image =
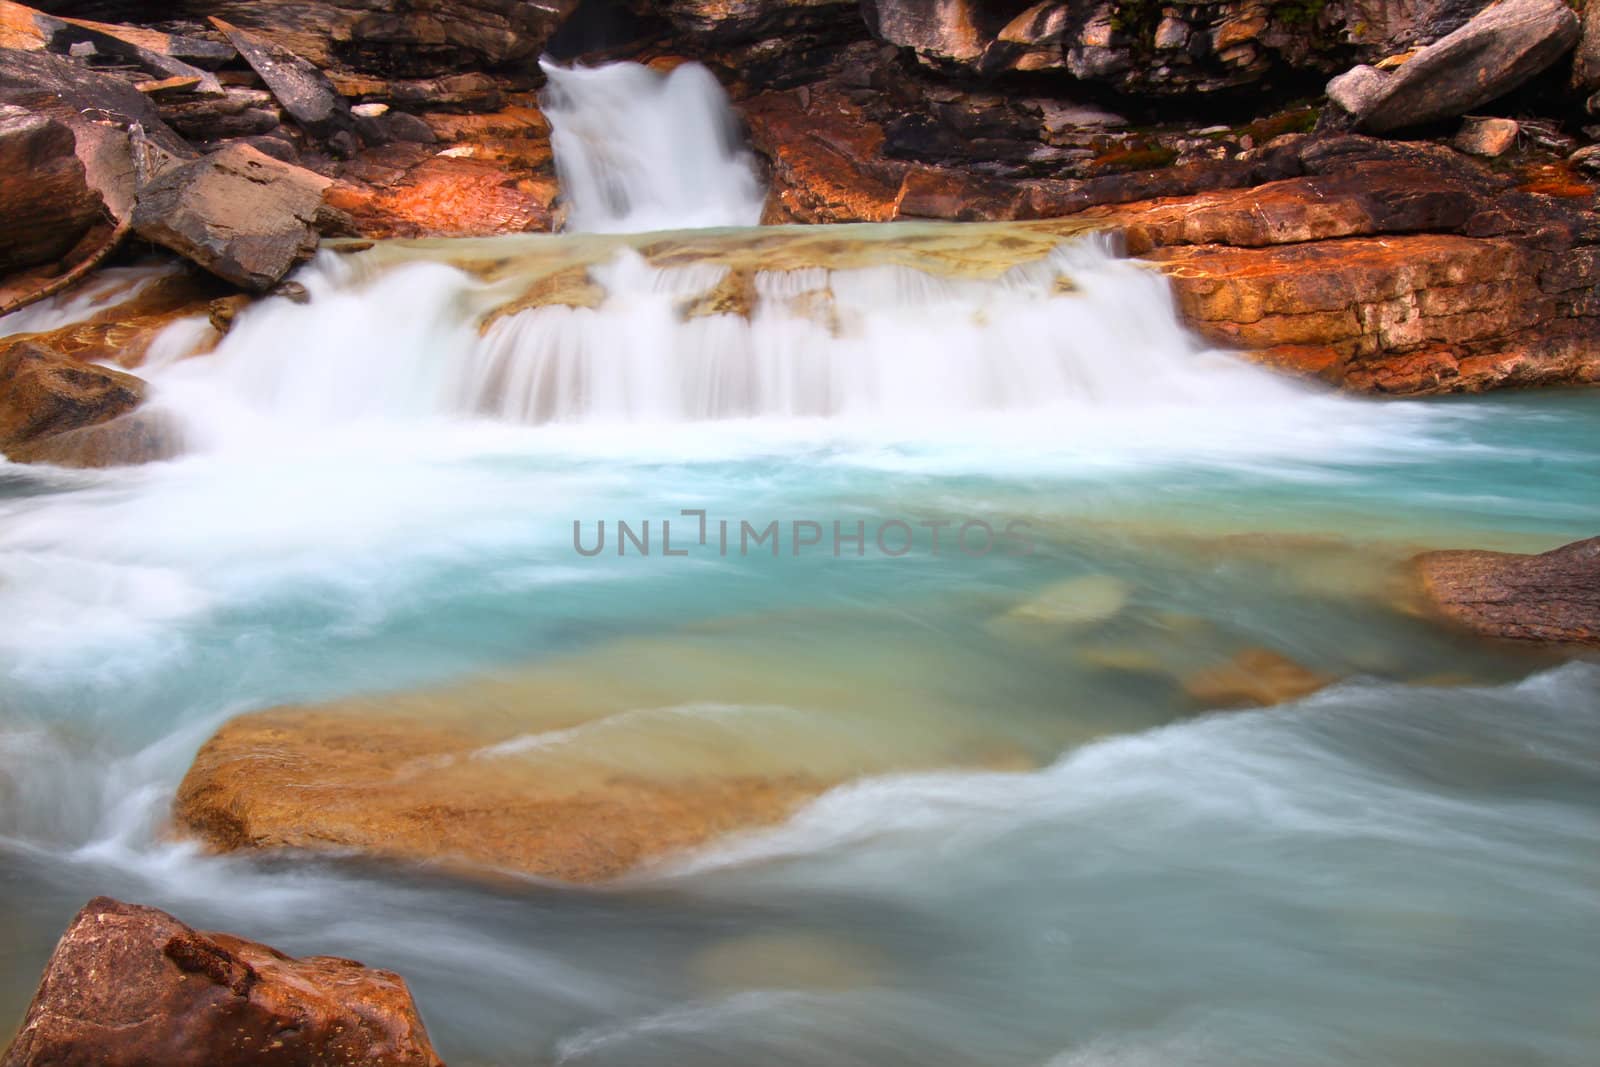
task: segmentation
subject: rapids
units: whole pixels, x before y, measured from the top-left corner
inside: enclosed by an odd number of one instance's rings
[[[1393,578],[1412,551],[1459,544],[1534,551],[1595,533],[1600,517],[1600,405],[1592,392],[1382,403],[1326,394],[1206,349],[1182,329],[1161,279],[1086,234],[1019,224],[568,235],[326,249],[298,274],[312,300],[257,303],[206,357],[204,322],[175,323],[142,373],[188,448],[171,462],[88,472],[0,464],[0,1020],[19,1020],[56,936],[84,899],[103,892],[294,951],[342,954],[402,972],[449,1064],[860,1065],[1589,1065],[1600,1052],[1600,664],[1553,653],[1486,648],[1405,611]],[[588,890],[345,857],[210,856],[167,835],[166,810],[195,750],[224,720],[246,710],[488,678],[526,733],[483,755],[545,774],[578,763],[687,775],[813,771],[849,778],[778,827],[737,835]],[[751,224],[742,162],[693,67],[663,80],[631,69],[550,73],[573,230]],[[1184,683],[1259,646],[1292,658],[1336,684],[1275,709],[1219,710]],[[633,108],[700,129],[693,174],[644,203],[636,161],[601,157]],[[780,531],[782,548],[662,554],[659,524],[694,529],[684,512]],[[0,335],[74,320],[108,295],[92,288],[0,321]],[[1030,551],[962,552],[962,524],[1027,527]],[[618,551],[617,521],[655,524],[652,552]],[[876,539],[896,522],[914,534],[903,556]],[[797,545],[796,522],[817,523],[819,544]]]

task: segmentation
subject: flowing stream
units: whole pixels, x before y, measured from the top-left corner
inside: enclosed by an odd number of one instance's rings
[[[207,328],[177,323],[146,365],[152,409],[186,445],[172,462],[86,472],[0,464],[0,1016],[0,1032],[19,1020],[56,936],[85,899],[101,892],[296,951],[347,955],[406,976],[449,1064],[785,1065],[1589,1065],[1600,1059],[1600,662],[1476,643],[1406,611],[1397,575],[1412,552],[1465,545],[1534,552],[1600,531],[1600,393],[1548,393],[1383,403],[1322,393],[1204,348],[1179,324],[1162,280],[1089,236],[1040,224],[755,229],[761,196],[709,74],[623,67],[549,73],[570,234],[325,250],[299,273],[311,301],[266,300],[247,310],[212,354],[185,359]],[[576,888],[333,856],[210,856],[169,835],[166,812],[196,749],[226,719],[249,710],[484,678],[505,679],[528,736],[495,754],[543,771],[582,759],[688,775],[821,771],[845,781],[780,824],[672,855],[603,887]],[[1195,678],[1263,648],[1333,682],[1268,710],[1235,710]],[[94,291],[0,320],[0,335],[48,327],[92,311]],[[710,534],[667,556],[660,534],[693,530],[704,511]],[[616,535],[652,523],[648,555]],[[573,726],[545,734],[553,702]],[[738,540],[776,523],[777,543]]]

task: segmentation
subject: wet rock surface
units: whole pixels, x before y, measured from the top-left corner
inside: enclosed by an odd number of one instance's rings
[[[135,376],[108,368],[85,364],[35,342],[25,340],[0,349],[0,452],[8,453],[19,446],[31,446],[46,438],[111,420],[136,408],[144,396],[144,382]]]
[[[1425,606],[1444,619],[1485,636],[1519,641],[1600,645],[1600,538],[1589,538],[1537,555],[1479,551],[1441,551],[1422,554],[1412,562]]]
[[[0,1067],[217,1067],[311,1067],[315,1065],[359,1063],[383,1067],[440,1067],[425,1029],[401,977],[337,957],[292,958],[267,946],[228,934],[198,932],[160,910],[97,896],[76,915],[50,958],[37,994]]]
[[[641,863],[742,828],[778,822],[829,784],[804,775],[770,777],[735,773],[678,776],[529,764],[519,753],[539,754],[538,735],[501,736],[405,713],[402,699],[393,711],[353,703],[327,708],[281,709],[242,716],[229,722],[202,748],[179,790],[173,814],[179,829],[219,849],[353,849],[393,859],[442,862],[465,868],[510,871],[569,882],[595,882],[615,878]]]

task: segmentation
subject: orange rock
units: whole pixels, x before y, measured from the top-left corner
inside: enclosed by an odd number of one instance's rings
[[[767,92],[747,101],[740,109],[748,122],[753,145],[770,161],[772,172],[769,218],[797,222],[888,221],[895,218],[906,164],[882,158],[883,131],[842,94],[825,90],[802,90],[794,92]]]
[[[73,920],[52,955],[38,991],[14,1043],[0,1059],[2,1067],[87,1067],[215,1067],[307,1067],[358,1062],[376,1067],[441,1067],[404,981],[395,974],[336,957],[291,958],[267,946],[227,934],[198,932],[159,910],[100,897],[91,900]]]
[[[434,157],[406,171],[402,180],[387,188],[343,182],[331,186],[324,199],[328,206],[346,214],[352,221],[351,232],[364,237],[482,236],[551,229],[556,188],[554,179],[518,179],[492,162],[467,158]]]
[[[1250,648],[1242,651],[1228,662],[1192,675],[1184,680],[1184,689],[1197,702],[1207,708],[1251,706],[1268,706],[1295,700],[1325,687],[1333,681],[1331,677],[1317,673],[1274,651],[1263,648]]]
[[[176,825],[217,848],[353,848],[389,858],[448,862],[575,882],[612,879],[647,859],[694,846],[731,831],[780,821],[830,783],[799,774],[775,777],[726,773],[687,778],[589,770],[567,775],[528,766],[512,756],[483,756],[492,740],[466,728],[344,707],[319,709],[281,709],[242,716],[227,723],[198,753],[177,794]]]

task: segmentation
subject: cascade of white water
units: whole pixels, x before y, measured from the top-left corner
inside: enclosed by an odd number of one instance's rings
[[[591,68],[566,68],[544,62],[548,85],[541,102],[552,126],[551,143],[567,209],[567,229],[579,232],[629,233],[656,230],[756,225],[760,220],[764,197],[751,159],[740,143],[737,122],[720,85],[705,67],[687,62],[666,75],[630,62]]]

